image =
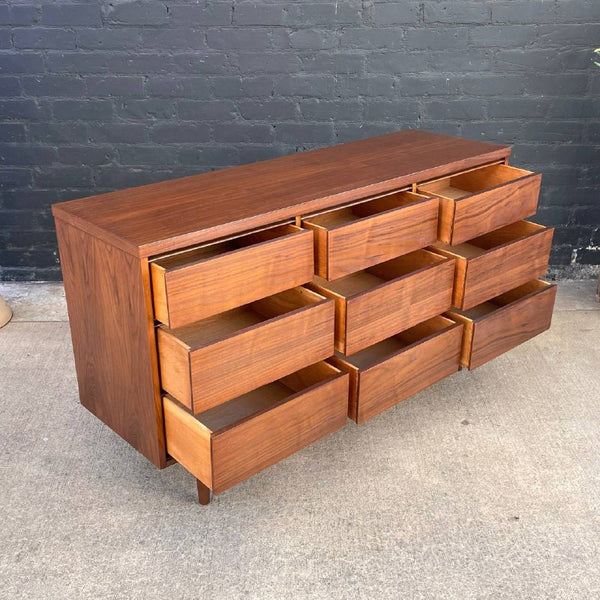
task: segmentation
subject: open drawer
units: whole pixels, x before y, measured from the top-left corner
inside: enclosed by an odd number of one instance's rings
[[[155,318],[170,327],[175,328],[248,303],[307,282],[312,278],[314,268],[312,232],[290,225],[282,225],[232,239],[208,244],[192,249],[153,259],[150,266],[154,304]]]
[[[545,274],[547,269],[553,234],[553,230],[537,224],[525,221],[519,221],[458,245],[452,246],[439,242],[432,246],[432,250],[456,260],[456,267],[453,305],[462,309],[471,308],[500,294]]]
[[[531,216],[536,212],[541,180],[541,175],[511,166],[497,164],[483,167],[419,185],[418,192],[439,197],[440,201],[440,210],[438,235],[439,241],[456,245],[503,226]]]
[[[438,199],[406,191],[399,191],[350,206],[302,219],[302,226],[314,230],[315,256],[315,273],[326,280],[332,280],[407,253],[432,243],[437,239]]]
[[[454,273],[454,261],[425,250],[418,250],[331,282],[316,276],[308,286],[323,296],[334,299],[336,304],[335,327],[336,349],[345,354],[351,354],[413,326],[420,322],[449,309],[451,305]]]
[[[454,310],[447,313],[450,318],[464,324],[463,346],[461,356],[461,364],[471,369],[475,368],[541,333],[550,327],[557,286],[538,280],[533,280],[473,308],[464,311]]]
[[[266,384],[303,367],[331,356],[334,350],[334,302],[306,288],[296,287],[236,309],[231,310],[174,330],[161,326],[157,330],[159,361],[162,388],[195,413],[207,410],[262,385]]]
[[[212,409],[195,416],[170,396],[164,396],[163,401],[167,452],[203,483],[217,494],[312,443],[320,438],[341,428],[347,423],[348,376],[329,364],[321,362],[310,366],[272,383],[259,388]]]
[[[350,388],[349,417],[360,423],[370,418],[458,370],[460,361],[462,326],[444,317],[437,316],[414,327],[349,356],[337,354],[330,361],[340,368],[350,373]]]

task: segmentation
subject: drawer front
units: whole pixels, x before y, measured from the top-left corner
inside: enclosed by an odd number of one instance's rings
[[[315,227],[315,271],[319,276],[329,280],[334,280],[428,245],[437,239],[438,198],[428,198],[408,206],[399,208],[364,218],[350,224],[329,229]],[[310,219],[303,221],[304,226],[313,228]]]
[[[541,174],[532,174],[511,182],[468,197],[455,202],[454,215],[449,243],[456,244],[464,242],[479,235],[531,216],[536,213],[541,180]],[[448,238],[447,233],[444,237]]]
[[[167,396],[163,398],[167,452],[195,476],[216,493],[221,492],[329,434],[345,426],[347,420],[348,374],[342,373],[322,383],[314,385],[269,409],[261,411],[221,430],[213,431],[178,403]]]
[[[189,259],[191,263],[169,267],[168,256],[163,263],[159,260],[151,264],[151,269],[155,316],[158,320],[172,328],[177,328],[199,320],[251,302],[310,281],[314,272],[312,232],[289,225],[283,227],[288,233],[271,239],[269,230],[246,236],[257,243],[200,260]]]
[[[452,299],[454,268],[454,261],[450,260],[418,271],[410,275],[389,282],[372,290],[348,299],[345,308],[343,337],[336,346],[345,354],[352,354],[364,348],[413,326],[429,318],[442,313],[450,308]]]
[[[431,249],[445,256],[455,258],[456,266],[453,305],[462,309],[471,308],[520,285],[544,275],[547,269],[553,234],[554,230],[522,221],[513,225],[514,229],[533,230],[530,234],[507,240],[488,250],[482,250],[476,256],[468,256],[461,251],[461,247],[436,246]],[[503,229],[484,237],[495,237],[502,241]]]
[[[544,284],[542,288],[495,310],[489,314],[473,319],[466,318],[462,315],[452,312],[448,313],[450,318],[463,322],[465,326],[461,363],[470,369],[477,367],[547,330],[551,326],[552,313],[557,289],[555,285]],[[541,284],[544,282],[533,282]]]
[[[248,329],[221,341],[190,351],[181,346],[165,331],[158,329],[158,344],[162,384],[163,388],[196,413],[204,411],[257,387],[273,381],[305,366],[325,359],[334,353],[334,301],[326,300]]]

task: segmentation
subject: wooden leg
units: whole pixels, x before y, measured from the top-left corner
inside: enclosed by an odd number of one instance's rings
[[[199,503],[202,505],[209,505],[211,498],[211,492],[210,488],[197,479],[197,486]]]

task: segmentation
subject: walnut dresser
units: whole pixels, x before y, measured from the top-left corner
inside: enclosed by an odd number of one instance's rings
[[[524,220],[536,212],[541,175],[508,165],[510,147],[409,130],[352,143],[53,205],[82,404],[160,469],[178,461],[196,478],[201,503],[322,437],[347,425],[349,418],[360,423],[464,367],[473,369],[550,327],[556,288],[540,280],[547,267],[553,230]]]

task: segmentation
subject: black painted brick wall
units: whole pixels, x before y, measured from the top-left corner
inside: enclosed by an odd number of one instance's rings
[[[600,263],[600,94],[600,69],[592,64],[592,49],[600,45],[600,2],[594,0],[426,1],[422,2],[330,1],[127,2],[65,2],[38,4],[10,0],[0,5],[0,279],[53,279],[61,277],[49,204],[58,201],[252,161],[411,127],[515,145],[513,163],[545,173],[538,221],[557,227],[552,264]]]

